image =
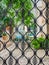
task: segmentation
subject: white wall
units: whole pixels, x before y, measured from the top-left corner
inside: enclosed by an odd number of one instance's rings
[[[46,9],[44,9],[46,5],[43,0],[39,0],[39,2],[37,4],[38,9],[42,11],[43,10],[43,12],[42,12],[43,16],[41,16],[37,19],[37,23],[39,26],[43,26],[43,29],[42,30],[44,31],[39,33],[37,36],[37,37],[40,37],[42,36],[45,37],[44,33],[47,34],[47,25],[45,23],[46,23],[46,21],[44,17],[46,17],[45,14],[46,13]],[[40,28],[37,26],[37,34],[39,31]],[[38,13],[37,13],[37,16],[38,16]],[[38,12],[36,11],[36,12]],[[43,9],[44,9],[44,10]],[[44,17],[43,16],[44,16]],[[45,25],[44,24],[45,24]],[[43,26],[44,25],[44,26]],[[43,33],[44,32],[44,33]]]

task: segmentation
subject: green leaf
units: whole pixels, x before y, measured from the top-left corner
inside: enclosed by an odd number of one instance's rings
[[[13,2],[13,7],[15,10],[20,8],[20,1],[18,0],[14,3]]]
[[[28,17],[30,16],[26,17],[25,22],[24,20],[25,25],[29,26],[30,24],[30,17]]]
[[[6,9],[8,5],[9,0],[2,0],[0,3],[1,8]]]
[[[39,49],[40,47],[40,46],[39,42],[35,39],[30,43],[32,44],[30,44],[32,48]]]
[[[36,39],[40,42],[39,43],[45,42],[43,41],[46,40],[42,37]]]
[[[11,9],[8,9],[7,16],[11,18],[13,18],[15,16],[15,12],[13,8],[9,8]]]
[[[25,4],[24,5],[26,6],[24,6],[27,11],[28,9],[28,11],[33,8],[32,4],[33,4],[31,0],[26,0]]]

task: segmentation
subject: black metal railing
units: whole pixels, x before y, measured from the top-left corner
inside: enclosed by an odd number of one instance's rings
[[[9,1],[5,0],[6,1],[2,0],[0,2],[0,65],[49,65],[49,1],[47,0],[16,0],[18,1],[14,0],[10,0],[12,1],[8,0]],[[43,22],[42,20],[43,18]],[[40,23],[41,22],[43,23]]]

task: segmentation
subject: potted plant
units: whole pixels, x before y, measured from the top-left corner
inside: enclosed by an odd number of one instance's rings
[[[32,42],[30,44],[31,48],[38,49],[40,48],[40,44],[37,39],[36,39],[32,40]]]
[[[12,33],[14,26],[14,22],[11,20],[12,19],[6,16],[7,17],[3,18],[4,23],[3,21],[4,24],[3,25],[6,29],[8,31]],[[12,23],[12,24],[11,25],[11,23]]]
[[[9,26],[10,22],[10,18],[8,17],[4,17],[3,21],[4,23],[4,27],[5,25],[6,30],[10,30],[10,24]]]
[[[6,32],[3,32],[2,37],[3,40],[6,40],[7,38],[7,36]]]

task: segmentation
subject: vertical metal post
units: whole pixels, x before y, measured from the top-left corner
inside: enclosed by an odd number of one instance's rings
[[[34,50],[34,54],[35,52],[33,59],[33,64],[36,65],[37,63],[36,52],[36,50]],[[36,39],[36,19],[35,17],[34,22],[35,25],[34,30],[34,39]],[[34,2],[34,6],[36,9],[36,0]]]
[[[24,2],[21,2],[22,10],[22,24],[24,24]],[[24,35],[22,35],[22,41],[23,39],[22,43],[21,48],[22,46],[22,51],[24,51],[25,44],[24,41]]]

